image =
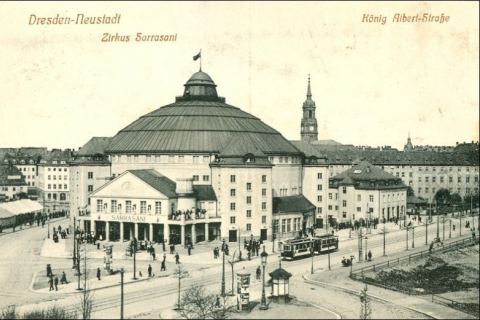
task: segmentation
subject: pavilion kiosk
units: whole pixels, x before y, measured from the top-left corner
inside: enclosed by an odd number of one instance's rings
[[[279,267],[279,268],[270,273],[269,274],[271,278],[270,281],[272,285],[272,290],[271,297],[273,301],[277,302],[288,303],[290,299],[289,296],[289,278],[293,275],[281,267],[281,261]]]

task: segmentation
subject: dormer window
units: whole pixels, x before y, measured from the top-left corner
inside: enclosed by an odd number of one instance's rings
[[[255,162],[255,158],[253,154],[249,153],[245,155],[244,158],[244,162],[247,163],[251,163]]]

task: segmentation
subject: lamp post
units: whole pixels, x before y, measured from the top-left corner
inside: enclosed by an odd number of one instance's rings
[[[134,266],[133,273],[133,280],[137,280],[136,273],[136,257],[137,245],[137,241],[135,237],[134,237],[132,242],[132,246],[133,256],[134,257],[133,262],[133,268]]]
[[[436,238],[439,239],[440,239],[439,234],[439,216],[437,215],[436,214],[437,218],[437,225]]]
[[[124,270],[122,267],[120,271],[121,279],[121,296],[120,313],[120,319],[123,320],[124,318],[124,292],[123,287],[124,289]]]
[[[406,251],[407,251],[409,250],[408,245],[408,234],[409,228],[410,227],[406,226]]]
[[[428,245],[428,221],[429,220],[425,221],[425,245]]]
[[[267,261],[268,254],[265,251],[265,246],[263,246],[263,251],[261,254],[261,262],[263,270],[262,275],[262,293],[260,310],[267,310],[268,308],[267,303],[266,305],[265,288],[265,269]]]
[[[445,238],[445,214],[443,215],[442,226],[443,230],[442,235],[442,239],[444,242]]]
[[[74,228],[72,237],[73,241],[73,253],[72,257],[73,263],[72,269],[75,269],[76,265],[76,242],[75,238],[76,224],[76,220],[74,217]]]
[[[415,238],[414,233],[415,227],[412,227],[412,250],[414,247],[415,243],[414,242]]]
[[[365,262],[369,261],[368,260],[368,249],[367,242],[368,238],[369,237],[365,236]]]
[[[314,250],[313,246],[314,242],[313,243],[313,239],[312,237],[311,244],[311,249],[310,247],[311,253],[311,274],[315,273],[314,272],[313,262],[314,256]]]
[[[459,216],[459,236],[461,236],[462,232],[461,234],[462,226],[462,217],[463,213],[464,212],[460,211]]]
[[[80,269],[80,237],[77,233],[77,265],[76,263],[77,269],[77,278],[78,282],[77,285],[77,290],[79,291],[83,289],[80,286],[80,278],[81,274]],[[83,271],[86,272],[86,270]],[[86,252],[85,253],[86,255]]]
[[[225,297],[225,249],[224,251],[225,245],[225,241],[223,238],[222,249],[222,274],[221,291],[221,296],[224,297]]]
[[[386,256],[386,249],[385,251],[386,243],[386,232],[385,221],[384,219],[383,230],[383,256]]]

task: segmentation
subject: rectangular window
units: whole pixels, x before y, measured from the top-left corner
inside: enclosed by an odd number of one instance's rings
[[[453,177],[450,176],[449,179],[449,183],[453,183]]]
[[[247,204],[251,204],[251,196],[247,196],[246,198],[246,202]]]
[[[317,213],[322,213],[322,207],[318,207],[317,209]]]
[[[322,195],[318,195],[317,198],[317,202],[322,202]]]
[[[103,212],[103,200],[99,199],[97,199],[97,212]]]
[[[251,191],[252,184],[250,183],[246,183],[246,189],[247,191]]]
[[[458,177],[458,183],[461,183],[462,180],[461,177]]]
[[[290,218],[288,218],[287,221],[287,232],[291,232],[291,223],[292,219]]]
[[[322,189],[322,185],[320,184],[318,185],[317,186],[317,191],[321,191]]]
[[[332,200],[332,193],[329,193],[328,196],[329,199]]]
[[[267,190],[268,189],[264,188],[262,190],[262,196],[266,196],[267,194]]]
[[[132,202],[129,200],[127,200],[125,205],[126,211],[126,213],[131,213],[132,211]]]
[[[231,217],[230,218],[230,222],[231,224],[235,224],[236,223],[235,219],[236,220],[235,218],[237,217],[233,216]]]
[[[88,187],[87,191],[89,192],[93,192],[93,185],[88,185]]]
[[[436,190],[436,188],[432,188],[432,193],[435,194]]]
[[[419,176],[418,178],[418,182],[422,182],[422,177]]]
[[[193,175],[193,181],[199,181],[199,175]]]
[[[64,184],[64,189],[67,189],[67,184]]]
[[[440,183],[443,183],[444,181],[444,177],[442,177],[444,176],[440,177]]]
[[[470,182],[470,178],[468,175],[466,178],[466,183],[469,183]]]
[[[369,195],[369,201],[372,202],[374,201],[374,196],[373,195]]]
[[[203,180],[204,182],[208,182],[209,180],[209,175],[203,175]]]
[[[262,224],[266,224],[266,217],[264,214],[262,217]]]
[[[93,179],[93,172],[88,172],[87,177],[88,175],[88,179]]]
[[[51,189],[51,184],[48,184],[48,188],[46,189]]]
[[[317,177],[318,179],[322,179],[322,173],[317,173]]]
[[[361,212],[361,207],[357,207],[356,210],[357,212]]]
[[[266,210],[267,208],[267,203],[266,202],[262,202],[262,210]]]
[[[342,191],[345,195],[346,193],[346,187],[342,187]]]
[[[428,183],[429,182],[429,178],[427,175],[425,178],[425,182]]]
[[[53,189],[56,189],[56,184],[53,184]],[[14,190],[15,192],[15,189]]]
[[[347,201],[345,200],[342,201],[342,206],[345,207],[347,206]]]
[[[262,175],[262,183],[266,183],[267,181],[267,176],[266,175]]]
[[[232,202],[231,204],[230,202],[230,210],[234,211],[236,208],[236,203]]]
[[[427,186],[425,189],[425,193],[428,193],[429,192],[429,188]]]
[[[236,189],[230,189],[230,195],[234,197],[235,195],[236,197]]]
[[[251,218],[251,215],[252,211],[251,210],[247,210],[246,212],[246,216],[247,218]]]
[[[286,219],[282,219],[282,233],[285,233],[286,231]]]
[[[230,181],[231,183],[235,183],[236,181],[236,176],[234,175],[230,175]]]
[[[359,193],[357,196],[357,201],[361,201],[361,196]]]
[[[246,229],[247,231],[251,231],[251,224],[249,223],[246,224]]]
[[[161,207],[161,201],[156,201],[155,204],[155,214],[161,214],[162,205]]]
[[[418,193],[421,194],[422,192],[422,188],[418,188]]]
[[[146,214],[146,201],[140,201],[140,213],[144,214],[145,212]]]
[[[116,213],[117,211],[117,200],[111,200],[111,213]]]

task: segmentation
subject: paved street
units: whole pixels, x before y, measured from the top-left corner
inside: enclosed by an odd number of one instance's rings
[[[72,260],[68,258],[44,258],[39,256],[46,229],[34,228],[25,232],[3,235],[1,246],[4,257],[0,265],[1,270],[0,281],[7,284],[1,292],[3,306],[11,304],[26,305],[22,308],[31,308],[34,304],[47,302],[66,305],[73,310],[78,303],[78,293],[74,289],[76,281],[72,276],[68,276],[72,290],[68,291],[61,290],[57,293],[49,293],[45,287],[36,291],[29,290],[34,273],[44,273],[46,263],[51,263],[54,268],[71,269]],[[170,308],[176,303],[178,281],[171,276],[158,278],[160,262],[138,261],[137,270],[143,270],[144,276],[141,282],[125,284],[125,315],[134,316],[140,313],[151,315]],[[309,257],[293,261],[283,261],[281,266],[293,274],[291,281],[291,294],[305,301],[322,306],[340,314],[344,317],[352,317],[349,305],[358,299],[346,294],[327,295],[330,290],[305,284],[302,275],[310,273],[312,261]],[[95,304],[94,309],[95,317],[109,318],[117,316],[119,307],[119,274],[99,281],[94,278],[90,280],[89,287],[94,289]],[[182,264],[190,273],[190,277],[182,281],[182,289],[199,282],[215,292],[220,290],[221,264],[208,264],[202,268],[202,262],[194,260],[195,254]],[[329,255],[332,269],[346,269],[339,265],[343,256],[357,255],[358,240],[353,238],[341,241],[339,251]],[[386,255],[406,251],[406,230],[398,230],[386,233]],[[370,235],[367,249],[372,251],[374,261],[383,254],[383,234]],[[314,273],[323,272],[328,269],[328,255],[317,255],[313,257]],[[271,253],[272,246],[267,244],[266,248],[269,254],[267,269],[267,273],[273,271],[279,264],[279,252]],[[260,260],[256,257],[250,261],[245,261],[235,264],[235,270],[244,269],[253,274]],[[419,225],[415,232],[415,248],[425,247],[425,228]],[[114,261],[117,267],[124,267],[127,273],[125,279],[130,281],[133,261],[129,260]],[[252,299],[260,297],[260,282],[252,281]],[[146,266],[151,263],[158,277],[146,280]],[[227,292],[231,290],[231,272],[230,265],[226,263],[226,286]],[[102,259],[88,259],[88,267],[92,269],[102,265]],[[430,242],[436,234],[437,224],[433,222],[428,229]],[[173,258],[168,257],[168,275],[174,270]],[[412,312],[397,306],[407,317],[416,317]],[[452,234],[452,238],[459,237],[459,227]],[[461,234],[469,236],[469,230],[464,228]],[[409,249],[414,240],[409,233]],[[443,226],[440,222],[440,238],[442,238]],[[446,227],[445,238],[449,238],[449,229]],[[325,296],[333,297],[342,296],[340,304],[338,298],[325,298]],[[358,265],[358,256],[354,262],[354,268]],[[91,245],[91,250],[97,250]],[[454,223],[459,224],[454,218]],[[381,316],[386,317],[388,313]]]

